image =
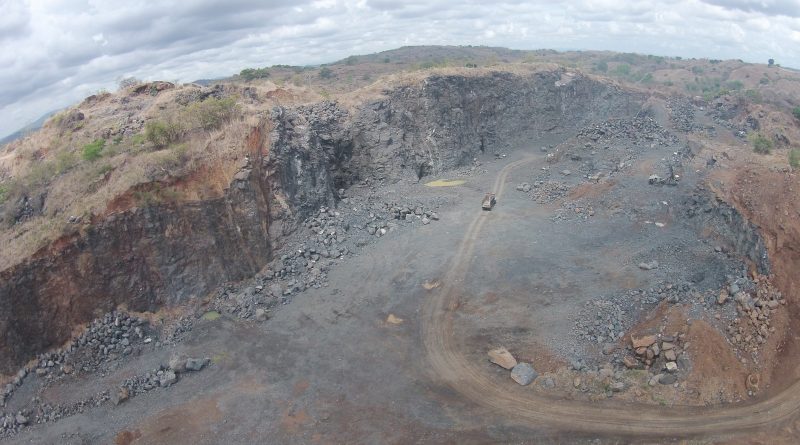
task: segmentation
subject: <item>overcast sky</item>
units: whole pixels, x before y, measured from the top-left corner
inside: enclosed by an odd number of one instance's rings
[[[0,0],[0,138],[20,128],[49,111],[65,107],[100,89],[114,90],[120,77],[134,76],[146,80],[191,80],[232,75],[243,68],[282,64],[301,65],[331,62],[353,54],[364,54],[410,45],[437,44],[502,46],[517,49],[594,49],[689,57],[734,58],[764,63],[769,57],[786,66],[800,67],[800,0],[671,0],[655,2],[610,0],[542,1],[357,0],[266,0],[196,0],[156,1],[132,0]]]

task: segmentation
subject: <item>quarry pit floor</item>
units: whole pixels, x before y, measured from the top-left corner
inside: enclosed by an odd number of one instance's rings
[[[576,318],[586,317],[586,304],[596,298],[690,280],[703,289],[719,289],[744,262],[734,255],[724,255],[697,228],[683,221],[680,204],[697,179],[690,173],[678,187],[648,185],[651,166],[665,155],[654,151],[604,185],[579,185],[569,195],[593,210],[590,217],[553,219],[564,212],[562,199],[542,205],[514,188],[549,166],[537,143],[495,161],[485,163],[486,173],[469,177],[459,186],[430,188],[415,184],[411,193],[447,196],[449,204],[439,210],[439,222],[387,236],[330,272],[328,287],[305,291],[263,323],[230,319],[199,320],[185,340],[174,347],[135,357],[110,375],[46,389],[42,397],[58,404],[102,387],[112,387],[130,376],[168,360],[172,353],[211,357],[213,366],[187,377],[169,389],[140,395],[119,406],[94,408],[59,421],[30,428],[7,443],[137,443],[160,444],[191,443],[662,443],[687,439],[744,443],[771,429],[795,432],[800,404],[800,389],[796,385],[770,396],[721,405],[710,399],[663,395],[661,400],[645,394],[609,397],[575,390],[572,362],[579,360],[596,367],[603,363],[602,345],[581,340],[574,332]],[[502,345],[535,367],[541,377],[530,386],[518,386],[503,369],[488,362],[485,352]],[[655,324],[681,313],[667,303],[651,305],[626,302],[624,336],[656,317]],[[497,192],[497,204],[491,212],[481,211],[480,202],[487,191]],[[646,271],[637,264],[657,259],[661,267]],[[551,378],[555,387],[545,388],[539,382]],[[561,179],[580,182],[574,173]]]

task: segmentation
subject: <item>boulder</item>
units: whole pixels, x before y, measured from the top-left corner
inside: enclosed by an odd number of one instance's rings
[[[185,369],[188,371],[199,371],[203,369],[207,365],[210,363],[210,359],[206,358],[200,359],[190,358],[186,360]]]
[[[641,337],[636,337],[631,334],[631,341],[633,349],[643,348],[647,348],[654,344],[657,340],[656,335],[648,335]]]
[[[511,372],[511,377],[514,381],[523,386],[526,386],[533,382],[538,376],[538,374],[534,369],[531,364],[525,363],[519,363],[515,366],[514,366]]]
[[[514,368],[518,364],[517,361],[509,351],[505,347],[501,347],[496,349],[490,350],[488,353],[490,362],[510,370]]]
[[[633,357],[629,356],[625,356],[623,359],[623,364],[629,369],[635,369],[640,367],[640,362]]]
[[[178,381],[177,374],[171,370],[167,370],[161,375],[159,379],[159,385],[162,387],[166,387],[170,386]]]
[[[677,376],[674,374],[661,374],[657,382],[663,385],[669,385],[674,384],[677,380]]]

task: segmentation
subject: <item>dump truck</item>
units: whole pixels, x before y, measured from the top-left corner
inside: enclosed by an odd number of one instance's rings
[[[493,193],[487,193],[484,198],[482,204],[482,209],[488,211],[492,210],[492,209],[496,202],[495,194]]]

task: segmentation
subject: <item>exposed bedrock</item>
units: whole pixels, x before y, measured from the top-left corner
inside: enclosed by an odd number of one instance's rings
[[[433,76],[417,84],[383,92],[383,96],[349,109],[331,102],[277,109],[243,141],[250,154],[249,161],[237,174],[223,197],[202,201],[134,208],[112,215],[48,245],[31,258],[0,272],[0,371],[10,373],[38,353],[66,342],[77,326],[122,303],[132,310],[153,310],[208,293],[224,281],[239,280],[257,273],[270,259],[273,246],[301,220],[322,205],[335,205],[339,190],[359,181],[394,181],[404,177],[422,177],[469,163],[476,154],[518,146],[552,132],[568,135],[590,120],[630,116],[639,111],[645,98],[584,76],[556,70],[525,75],[498,73],[480,76]]]

